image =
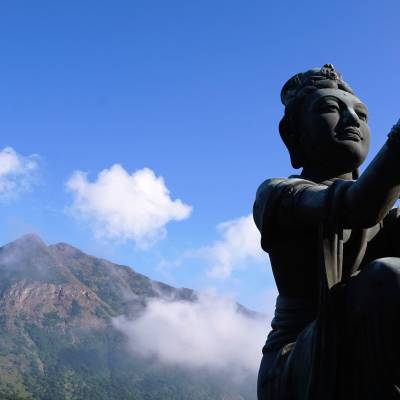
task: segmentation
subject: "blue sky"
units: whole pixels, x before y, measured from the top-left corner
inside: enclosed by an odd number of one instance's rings
[[[250,251],[236,254],[244,237],[236,243],[229,235],[229,227],[244,235],[247,231],[234,224],[218,232],[217,225],[250,215],[256,187],[266,178],[293,174],[286,151],[280,140],[277,127],[283,111],[279,96],[281,86],[293,74],[329,62],[335,65],[369,108],[372,133],[372,156],[384,142],[386,134],[399,117],[399,2],[393,1],[312,2],[308,1],[118,1],[15,1],[1,1],[0,8],[0,150],[11,146],[22,165],[32,161],[36,167],[32,174],[15,174],[11,186],[1,198],[0,216],[2,223],[0,242],[6,243],[25,233],[36,232],[48,243],[67,242],[89,253],[128,265],[154,279],[198,289],[213,288],[219,292],[232,295],[247,306],[260,310],[265,308],[274,284],[266,261]],[[138,246],[138,234],[129,235],[129,228],[138,229],[139,217],[123,231],[105,235],[101,225],[110,220],[89,208],[87,197],[77,204],[77,192],[66,189],[75,171],[87,173],[83,180],[86,189],[98,182],[98,174],[118,163],[128,176],[146,168],[154,172],[154,184],[161,175],[167,188],[172,214],[164,214],[164,221],[150,245]],[[226,243],[235,254],[230,271],[223,277],[210,275],[216,254]],[[176,199],[189,208],[176,221],[172,216]],[[133,202],[138,213],[143,205]]]

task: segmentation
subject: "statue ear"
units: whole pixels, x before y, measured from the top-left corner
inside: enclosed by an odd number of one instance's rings
[[[279,127],[280,134],[289,152],[291,161],[293,168],[297,169],[302,167],[304,163],[304,159],[303,154],[300,143],[300,134],[293,129],[293,125],[291,120],[285,115],[280,122]]]

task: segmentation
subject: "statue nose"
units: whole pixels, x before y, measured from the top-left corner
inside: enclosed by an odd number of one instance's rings
[[[355,111],[347,109],[347,110],[344,111],[344,115],[343,118],[345,125],[350,125],[358,127],[360,126],[360,121],[358,116]]]

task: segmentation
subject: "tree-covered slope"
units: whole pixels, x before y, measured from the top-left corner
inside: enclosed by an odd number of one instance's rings
[[[216,374],[206,370],[188,370],[162,365],[155,360],[135,356],[127,351],[125,338],[111,324],[112,317],[123,314],[133,319],[142,313],[150,299],[161,298],[166,300],[197,301],[196,293],[189,289],[177,289],[159,282],[155,282],[128,267],[116,265],[104,260],[89,256],[77,249],[65,244],[46,246],[37,236],[29,235],[0,248],[0,399],[36,399],[41,400],[76,399],[189,400],[225,400],[254,399],[255,379],[249,379],[236,384],[223,372]]]

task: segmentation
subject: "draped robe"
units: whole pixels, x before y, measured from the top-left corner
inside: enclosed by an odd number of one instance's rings
[[[279,293],[271,331],[263,350],[264,354],[259,373],[258,388],[259,400],[324,400],[348,398],[354,399],[400,399],[400,393],[396,385],[397,377],[390,375],[396,362],[388,359],[395,346],[398,322],[398,300],[400,293],[400,265],[397,258],[387,259],[390,265],[386,276],[381,263],[374,261],[386,257],[395,257],[399,255],[398,247],[395,241],[399,218],[399,210],[395,207],[375,226],[365,229],[346,229],[341,220],[341,214],[345,192],[354,181],[337,180],[317,183],[296,177],[268,179],[258,189],[253,211],[255,223],[260,231],[262,248],[269,254]],[[300,211],[303,191],[324,191],[323,213],[318,226],[303,227],[296,214]],[[368,300],[370,291],[364,288],[379,283],[382,276],[382,284],[376,291],[377,299]],[[391,289],[385,293],[385,280],[392,280]],[[366,312],[365,308],[371,309],[371,313]],[[386,368],[390,361],[391,369]]]

